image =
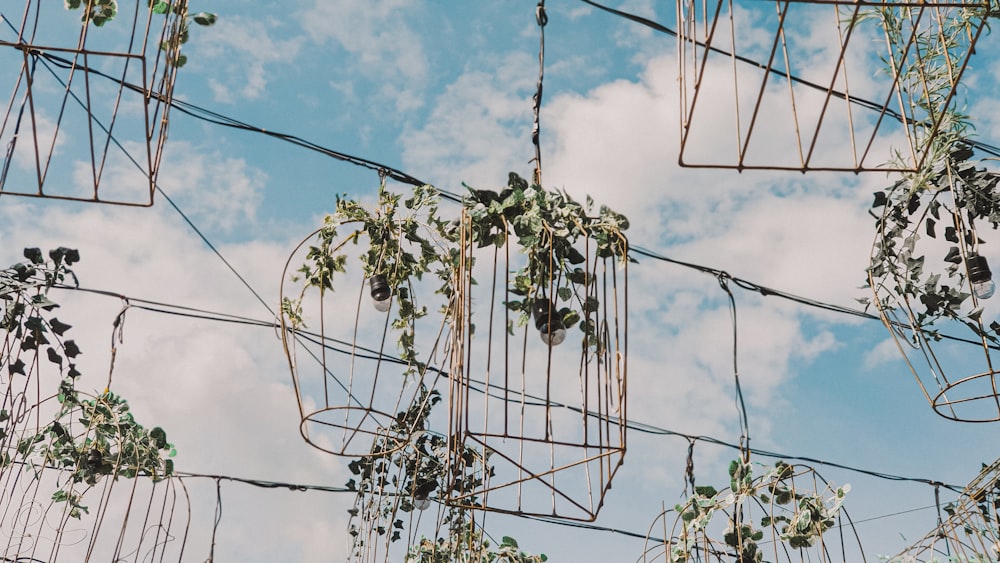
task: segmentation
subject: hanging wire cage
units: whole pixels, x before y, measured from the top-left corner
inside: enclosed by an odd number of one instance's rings
[[[168,116],[178,67],[185,61],[179,49],[187,34],[187,0],[169,2],[86,0],[67,3],[27,0],[22,13],[3,12],[0,30],[0,83],[10,92],[0,127],[0,144],[4,150],[0,172],[0,194],[143,206],[153,205],[155,186],[167,135]]]
[[[963,160],[969,151],[961,148],[931,175],[927,190],[915,191],[906,183],[898,183],[876,204],[884,207],[872,251],[872,265],[867,273],[873,304],[891,336],[892,347],[898,351],[926,399],[937,414],[948,419],[965,422],[1000,422],[1000,327],[989,301],[995,286],[985,256],[980,254],[983,242],[973,219],[988,216],[998,176]]]
[[[944,507],[948,518],[940,519],[938,525],[923,538],[888,560],[891,563],[920,563],[936,561],[996,561],[1000,556],[1000,522],[996,508],[1000,505],[1000,459],[984,468],[966,487],[958,499]]]
[[[463,212],[459,244],[462,255],[460,294],[454,316],[450,389],[452,483],[447,502],[464,508],[588,521],[595,519],[626,451],[627,307],[627,241],[624,254],[613,255],[597,251],[598,243],[586,231],[579,241],[578,265],[569,273],[553,266],[547,278],[534,294],[519,287],[526,257],[510,244],[485,244],[476,237],[468,209]],[[555,261],[552,244],[540,243],[538,257],[551,266]],[[568,308],[580,306],[579,328],[568,328]],[[507,233],[509,225],[505,222],[500,232]]]
[[[357,257],[370,249],[367,231],[355,221],[344,221],[335,227],[352,233],[336,239],[327,235],[331,222],[302,241],[289,257],[284,271],[282,285],[281,336],[298,401],[301,435],[311,445],[332,454],[353,457],[383,457],[407,446],[415,432],[425,429],[425,416],[440,396],[433,388],[447,371],[445,345],[448,339],[446,315],[440,315],[436,328],[434,314],[400,324],[398,313],[401,307],[411,312],[418,308],[420,289],[415,283],[390,288],[385,276],[366,273]],[[303,261],[319,265],[311,274],[301,274]],[[400,353],[398,343],[407,349],[427,351],[419,355]],[[325,271],[326,281],[319,281],[316,271]],[[336,280],[328,277],[336,271]]]
[[[947,126],[943,109],[953,104],[960,81],[985,25],[991,4],[986,0],[947,0],[914,2],[910,0],[778,0],[773,2],[729,0],[677,0],[680,101],[680,162],[682,166],[738,169],[869,171],[874,170],[916,171],[925,162],[931,141]]]
[[[653,544],[648,537],[642,561],[703,561],[707,562],[752,561],[788,562],[823,561],[861,562],[866,560],[852,521],[842,505],[848,487],[834,487],[810,467],[779,462],[759,476],[752,476],[749,462],[734,461],[730,471],[733,482],[730,488],[720,492],[711,487],[697,487],[687,502],[660,514],[649,530],[651,536],[662,526],[662,544]],[[673,524],[668,528],[668,514],[677,512]]]

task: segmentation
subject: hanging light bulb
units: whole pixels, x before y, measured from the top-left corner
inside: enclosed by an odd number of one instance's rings
[[[413,498],[413,504],[416,509],[422,511],[427,509],[430,505],[430,500],[427,498]]]
[[[967,265],[970,284],[973,294],[979,299],[986,299],[991,297],[995,291],[995,285],[986,258],[977,254],[972,254],[967,259]]]
[[[370,294],[372,298],[375,309],[381,312],[387,312],[391,306],[391,298],[392,292],[384,275],[379,274],[371,277],[369,281],[370,285]]]
[[[543,297],[541,298],[536,298],[533,304],[533,313],[536,329],[539,331],[542,341],[551,346],[556,346],[562,343],[566,336],[566,330],[558,314],[553,302],[547,298]]]

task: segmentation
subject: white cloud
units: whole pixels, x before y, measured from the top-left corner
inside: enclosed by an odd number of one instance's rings
[[[290,63],[297,58],[304,41],[300,36],[285,40],[275,38],[280,22],[272,18],[264,18],[227,15],[219,20],[208,32],[197,34],[197,50],[191,65],[199,68],[210,67],[213,71],[208,79],[208,84],[215,95],[216,101],[233,104],[238,100],[254,100],[265,93],[269,82],[267,66]]]

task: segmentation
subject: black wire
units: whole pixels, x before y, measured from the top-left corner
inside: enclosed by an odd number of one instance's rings
[[[78,291],[127,300],[131,303],[131,308],[198,319],[241,324],[275,329],[280,326],[276,323],[189,307],[173,305],[126,296],[116,292],[57,285],[59,289]],[[645,434],[677,437],[692,442],[697,441],[742,451],[745,446],[724,441],[714,437],[682,433],[650,424],[633,421],[625,421],[590,411],[585,411],[579,407],[561,403],[528,394],[524,406],[547,406],[566,409],[576,413],[604,421],[622,425],[629,430]],[[846,465],[811,457],[792,455],[755,448],[748,448],[749,452],[755,455],[776,459],[792,460],[831,467],[892,481],[904,481],[943,487],[955,492],[962,492],[963,486],[946,484],[932,479],[900,476]],[[352,354],[351,350],[341,349],[324,342],[329,340],[350,348],[351,344],[296,329],[295,333],[310,341],[339,353]],[[469,389],[496,399],[504,399],[503,388],[498,385],[470,379]],[[371,358],[406,365],[405,360],[369,349],[357,348],[371,354]],[[450,378],[450,372],[428,365],[427,371]],[[178,310],[169,312],[168,307]],[[143,304],[157,304],[150,306]]]

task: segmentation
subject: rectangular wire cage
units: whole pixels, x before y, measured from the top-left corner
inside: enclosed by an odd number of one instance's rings
[[[0,195],[15,195],[140,206],[152,206],[156,180],[167,134],[167,121],[177,68],[183,62],[179,50],[186,27],[186,2],[173,2],[165,14],[147,0],[122,1],[110,4],[84,0],[76,10],[67,9],[62,2],[27,0],[22,14],[5,13],[0,34],[0,92],[10,92],[0,127],[0,145],[4,149],[0,171]]]
[[[594,521],[626,452],[627,265],[617,256],[598,257],[589,239],[581,254],[587,258],[580,265],[590,281],[577,288],[580,297],[597,306],[586,308],[579,325],[596,327],[596,339],[574,326],[567,329],[564,342],[551,346],[540,338],[536,323],[518,326],[519,313],[504,304],[513,301],[514,273],[526,260],[511,244],[475,249],[467,216],[462,218],[462,279],[452,329],[452,374],[449,392],[451,483],[447,501],[451,506],[587,521]],[[567,282],[556,280],[549,283],[547,295],[557,295],[556,287]]]
[[[990,13],[990,0],[950,0],[928,1],[900,0],[677,0],[679,81],[680,85],[680,162],[681,166],[738,169],[862,171],[914,171],[922,167],[935,136],[955,131],[952,115],[960,81]]]

